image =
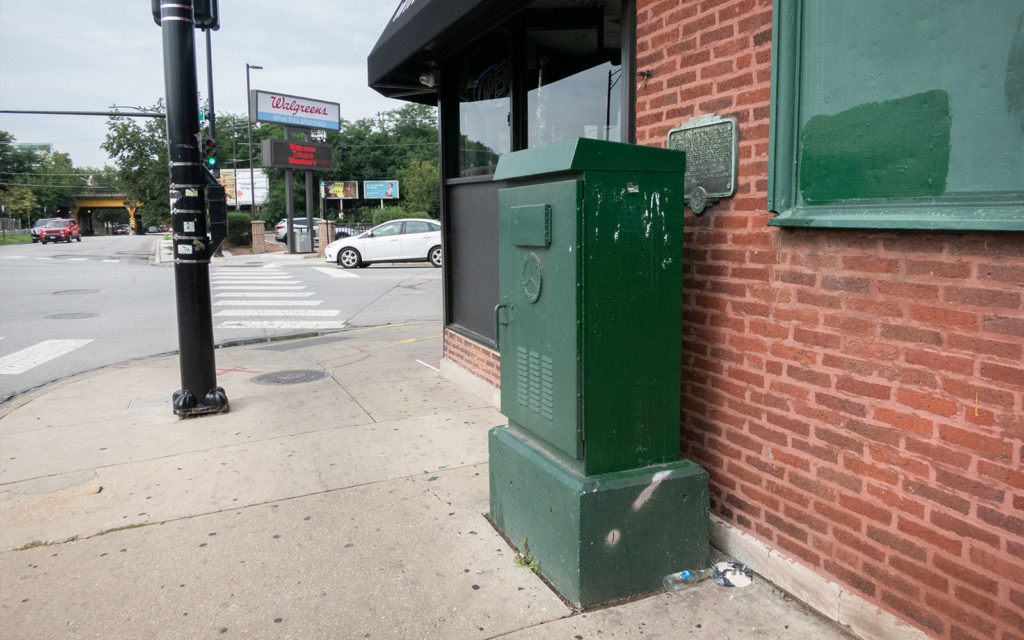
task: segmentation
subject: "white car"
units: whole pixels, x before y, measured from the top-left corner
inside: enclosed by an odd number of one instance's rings
[[[282,219],[275,227],[275,239],[279,242],[287,242],[287,219]],[[297,232],[302,232],[306,230],[308,222],[306,217],[293,217],[293,230]],[[319,222],[323,222],[324,219],[316,217],[314,220],[315,225],[313,230],[314,238],[317,236],[317,227]]]
[[[437,221],[426,219],[399,219],[384,223],[358,235],[339,239],[327,245],[325,249],[325,262],[335,263],[344,268],[349,269],[366,266],[376,262],[413,262],[428,261],[435,267],[442,266],[441,226]]]

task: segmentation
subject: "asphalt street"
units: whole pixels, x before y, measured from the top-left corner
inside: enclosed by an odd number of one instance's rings
[[[85,237],[81,243],[0,246],[0,333],[0,402],[31,389],[80,373],[145,357],[176,352],[179,346],[173,264],[154,260],[163,235]],[[413,305],[387,310],[390,322],[403,322],[411,318],[441,320],[440,271],[423,264],[379,265],[349,272],[311,256],[275,253],[214,260],[209,270],[215,343],[219,346],[333,332],[365,322],[358,317],[363,310],[396,286],[419,292]]]

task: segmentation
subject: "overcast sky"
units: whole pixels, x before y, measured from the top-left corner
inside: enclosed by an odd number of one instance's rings
[[[153,21],[148,0],[0,0],[0,109],[99,111],[115,105],[151,106],[164,96],[161,30]],[[219,0],[221,29],[212,33],[214,100],[217,113],[246,114],[246,62],[265,69],[250,71],[252,88],[341,103],[341,118],[352,121],[404,104],[383,97],[367,87],[366,58],[397,5],[399,0]],[[106,132],[106,117],[0,114],[0,130],[11,132],[19,143],[52,143],[55,151],[69,153],[75,167],[100,167],[110,162],[100,147]],[[199,89],[205,98],[207,93],[205,35],[196,30],[196,51]]]

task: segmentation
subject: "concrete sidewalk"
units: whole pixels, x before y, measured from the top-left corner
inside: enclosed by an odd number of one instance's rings
[[[849,636],[762,580],[744,589],[725,589],[708,582],[678,594],[659,594],[585,613],[572,610],[531,571],[514,563],[514,552],[488,523],[487,430],[505,421],[498,411],[438,374],[442,327],[432,322],[362,328],[310,339],[255,344],[217,350],[218,379],[231,401],[230,413],[185,420],[173,416],[169,396],[180,384],[177,357],[157,357],[91,372],[18,397],[0,407],[0,631],[1,638],[459,638],[780,638],[825,640]],[[297,384],[260,384],[256,377],[296,369],[325,375],[321,379]],[[406,293],[398,287],[377,304],[395,306]]]

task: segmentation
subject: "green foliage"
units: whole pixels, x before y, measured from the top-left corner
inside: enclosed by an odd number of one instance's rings
[[[93,171],[73,168],[69,155],[57,152],[44,154],[15,146],[15,137],[5,131],[0,131],[0,190],[9,216],[31,222],[39,218],[56,216],[58,209],[73,207],[76,194],[86,190],[88,178]]]
[[[242,212],[228,212],[228,227],[227,236],[225,241],[228,246],[233,247],[246,247],[251,246],[251,223],[249,214]]]
[[[426,160],[412,160],[401,175],[401,191],[402,197],[408,209],[415,211],[424,211],[435,217],[439,216],[440,208],[440,193],[439,168],[435,157],[434,161]]]
[[[169,191],[168,154],[165,125],[162,119],[146,119],[141,125],[136,118],[114,117],[107,120],[108,131],[105,141],[101,146],[114,161],[115,169],[113,173],[114,187],[129,199],[142,203],[137,213],[141,214],[143,226],[168,224],[170,220],[169,201],[167,195]],[[153,109],[163,112],[162,100]]]
[[[40,217],[44,217],[41,214],[41,207],[38,202],[32,189],[26,186],[16,184],[7,188],[3,198],[6,210],[6,215],[10,217],[27,220],[31,222]]]
[[[381,113],[375,118],[366,118],[351,122],[342,122],[339,132],[330,134],[328,140],[334,147],[334,169],[324,180],[373,180],[398,178],[413,161],[423,160],[438,164],[438,133],[435,108],[416,104],[408,104],[396,109]]]
[[[401,206],[389,206],[382,209],[366,209],[365,213],[369,215],[369,221],[371,225],[375,226],[391,220],[403,218],[429,218],[430,216],[425,212],[410,212]]]
[[[35,154],[28,150],[14,146],[15,137],[7,131],[0,130],[0,193],[8,190],[11,183],[19,183],[16,177],[30,172],[35,163]]]

